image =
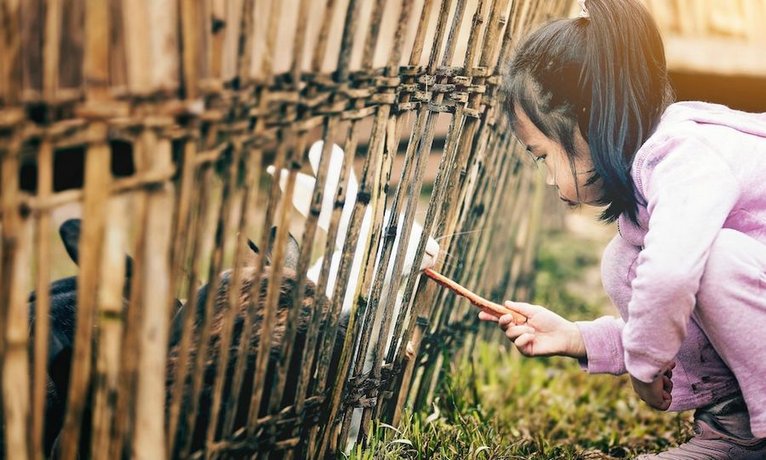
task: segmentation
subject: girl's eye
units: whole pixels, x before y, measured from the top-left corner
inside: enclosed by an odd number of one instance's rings
[[[534,157],[534,159],[535,163],[539,163],[544,161],[547,155],[542,155],[540,156]]]

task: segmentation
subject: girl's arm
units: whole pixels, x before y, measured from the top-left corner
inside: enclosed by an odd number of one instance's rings
[[[632,376],[643,382],[652,382],[674,359],[684,338],[710,248],[739,197],[738,184],[728,164],[705,143],[689,132],[677,130],[671,138],[663,139],[653,145],[640,163],[636,162],[639,179],[638,187],[646,198],[649,215],[648,231],[644,239],[644,248],[639,255],[635,278],[632,284],[632,296],[628,306],[628,319],[622,332],[626,367]]]
[[[592,321],[579,321],[575,323],[580,331],[586,351],[586,359],[581,359],[580,364],[584,369],[593,374],[606,373],[616,375],[620,375],[627,372],[624,359],[624,348],[622,342],[622,332],[625,324],[622,319],[611,316],[605,316]]]
[[[608,372],[616,374],[624,372],[620,334],[623,321],[612,317],[603,317],[595,321],[574,323],[541,306],[515,302],[506,302],[505,306],[529,318],[525,324],[516,324],[511,314],[504,315],[499,318],[486,311],[480,311],[479,318],[483,320],[498,322],[506,335],[525,356],[568,356],[578,359],[590,372]],[[647,384],[631,376],[634,389],[645,402],[655,409],[667,410],[672,402],[671,392],[673,385],[671,380],[672,374],[670,369]]]

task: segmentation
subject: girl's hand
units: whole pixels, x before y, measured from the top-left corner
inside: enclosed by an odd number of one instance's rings
[[[514,325],[512,315],[505,315],[499,318],[485,311],[480,312],[478,317],[482,320],[498,322],[500,328],[504,330],[506,335],[524,356],[550,356],[559,355],[580,358],[586,357],[585,347],[579,329],[574,323],[543,307],[526,303],[506,301],[505,306],[527,317],[527,322],[519,325]]]
[[[653,408],[664,411],[668,409],[672,401],[671,391],[673,387],[672,380],[672,370],[675,366],[674,362],[667,371],[664,372],[653,381],[649,383],[642,382],[631,375],[631,381],[634,389],[643,401]]]

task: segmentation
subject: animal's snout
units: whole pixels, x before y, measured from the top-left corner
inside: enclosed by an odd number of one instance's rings
[[[428,268],[432,268],[436,265],[440,252],[440,247],[438,243],[433,239],[429,238],[427,242],[424,255],[421,263],[420,270]]]

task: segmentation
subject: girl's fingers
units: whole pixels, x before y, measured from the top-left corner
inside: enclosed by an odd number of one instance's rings
[[[478,313],[479,320],[485,321],[498,322],[499,318],[495,315],[483,310]]]
[[[512,326],[507,328],[505,332],[506,336],[513,341],[517,338],[524,334],[534,335],[535,331],[534,329],[528,326],[524,325],[520,325],[518,326]]]
[[[535,330],[530,327],[524,326],[514,326],[508,328],[505,332],[505,336],[509,338],[513,343],[517,339],[523,335],[527,335],[534,338]]]
[[[515,322],[512,314],[507,314],[502,316],[498,319],[498,322],[503,329],[504,329]]]
[[[514,344],[524,355],[528,355],[527,349],[534,339],[534,334],[528,333],[524,333],[519,336],[514,340]]]

